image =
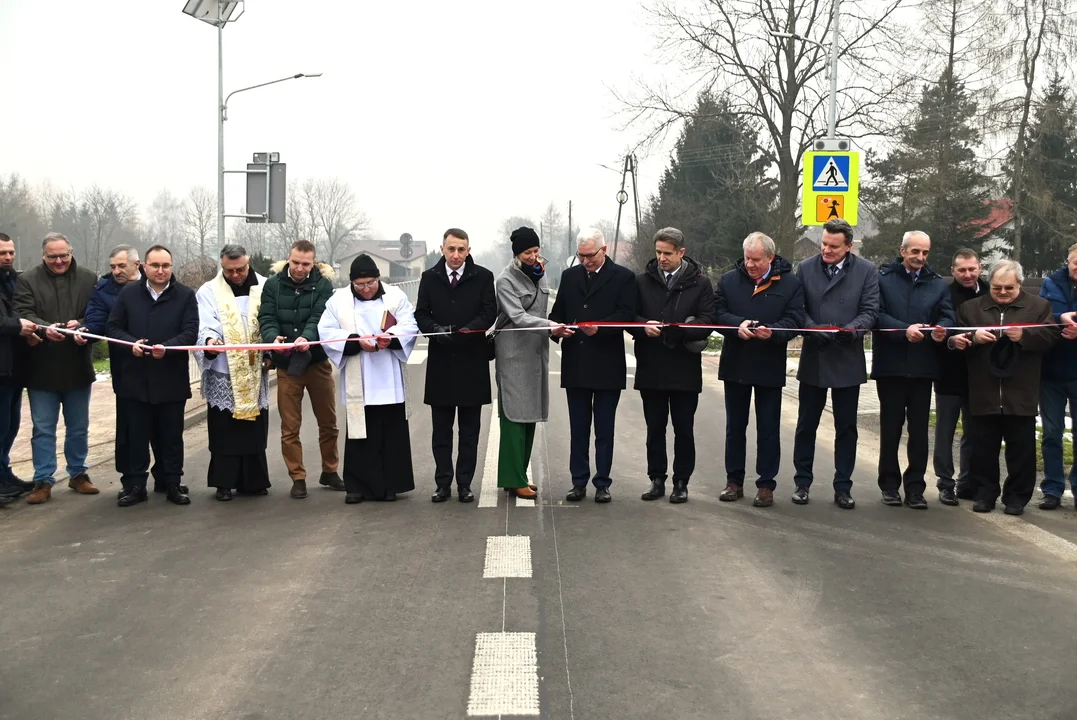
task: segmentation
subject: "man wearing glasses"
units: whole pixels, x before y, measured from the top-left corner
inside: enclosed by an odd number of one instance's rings
[[[575,330],[564,327],[554,328],[551,339],[562,346],[561,387],[566,390],[570,427],[570,470],[573,486],[565,499],[575,502],[586,498],[588,481],[595,484],[595,503],[610,503],[611,470],[613,461],[615,416],[620,394],[626,386],[626,361],[623,329],[586,326]],[[635,274],[606,257],[606,246],[603,234],[594,228],[581,232],[577,239],[579,264],[564,271],[549,319],[565,326],[585,322],[633,323],[636,318],[637,286]],[[592,478],[589,457],[592,419],[595,431],[595,473]]]
[[[268,431],[268,384],[269,354],[258,351],[213,351],[215,345],[245,345],[261,343],[258,316],[265,279],[252,270],[247,250],[241,246],[229,243],[220,252],[220,271],[215,278],[202,285],[196,294],[199,315],[198,344],[206,347],[195,355],[202,372],[201,394],[206,399],[210,457],[208,485],[217,489],[216,500],[231,501],[235,492],[252,495],[266,495],[270,484],[266,455]]]
[[[64,449],[70,488],[81,494],[99,494],[87,474],[89,403],[95,375],[89,346],[86,339],[57,331],[56,326],[72,329],[83,327],[86,309],[96,281],[95,273],[78,267],[68,239],[61,233],[48,233],[43,242],[43,263],[19,276],[14,295],[14,314],[38,325],[41,339],[30,352],[27,384],[33,428],[32,451],[34,470],[34,489],[27,498],[29,504],[40,504],[50,500],[56,468],[56,428],[61,408],[64,414],[66,431]]]

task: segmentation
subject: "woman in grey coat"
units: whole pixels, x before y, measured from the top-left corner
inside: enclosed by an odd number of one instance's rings
[[[495,342],[495,375],[498,391],[500,434],[498,473],[498,487],[505,488],[519,497],[534,498],[537,490],[527,482],[526,471],[530,458],[535,432],[535,423],[547,421],[549,404],[548,370],[549,354],[549,333],[538,330],[515,332],[497,332]],[[549,294],[544,265],[539,256],[539,237],[533,229],[523,226],[511,234],[514,258],[494,282],[499,313],[494,329],[537,328],[551,328],[559,325],[546,319]]]

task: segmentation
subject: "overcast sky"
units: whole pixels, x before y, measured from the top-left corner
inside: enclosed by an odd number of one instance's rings
[[[634,75],[660,73],[650,56],[652,44],[639,4],[630,0],[546,0],[540,3],[472,1],[371,2],[347,0],[248,0],[245,15],[225,29],[225,92],[299,72],[323,72],[322,78],[296,80],[234,96],[226,125],[226,168],[242,168],[254,151],[280,151],[290,179],[340,177],[351,184],[378,238],[394,238],[406,230],[418,239],[437,240],[449,225],[467,229],[478,247],[495,241],[502,218],[519,214],[537,218],[549,201],[574,204],[574,220],[581,224],[615,216],[619,174],[600,165],[615,166],[640,131],[619,132],[618,106],[607,88],[631,89]],[[0,82],[6,106],[0,118],[0,173],[19,172],[35,184],[49,178],[56,186],[81,188],[95,181],[129,193],[144,207],[165,187],[182,196],[195,183],[216,188],[216,29],[182,14],[183,0],[0,0]],[[660,156],[641,162],[642,199],[655,190],[664,159]],[[230,176],[226,186],[226,211],[239,212],[243,191],[242,176]]]

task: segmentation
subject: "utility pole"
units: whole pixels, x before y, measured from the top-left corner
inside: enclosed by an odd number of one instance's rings
[[[573,233],[572,210],[572,201],[570,200],[568,204],[568,229],[567,233],[568,253],[568,258],[572,257],[574,251],[573,246]]]
[[[840,17],[840,0],[833,0],[832,33],[830,68],[830,86],[828,132],[828,139],[836,139],[837,113],[836,109],[837,79],[840,33],[839,25]]]
[[[612,260],[617,261],[617,249],[620,232],[622,210],[629,197],[625,187],[628,175],[631,174],[632,178],[633,199],[636,229],[636,239],[638,243],[641,230],[641,219],[638,196],[637,162],[634,155],[625,155],[621,187],[616,196],[618,204],[618,210],[612,254]]]

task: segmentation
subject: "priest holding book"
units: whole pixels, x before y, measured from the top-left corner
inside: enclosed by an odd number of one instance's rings
[[[377,265],[367,254],[360,254],[352,263],[350,270],[351,287],[335,290],[318,324],[319,336],[330,359],[341,371],[341,401],[346,405],[346,437],[343,470],[347,504],[359,503],[365,500],[395,501],[398,494],[414,489],[407,409],[407,361],[417,339],[418,328],[414,319],[414,308],[402,290],[382,283]]]

